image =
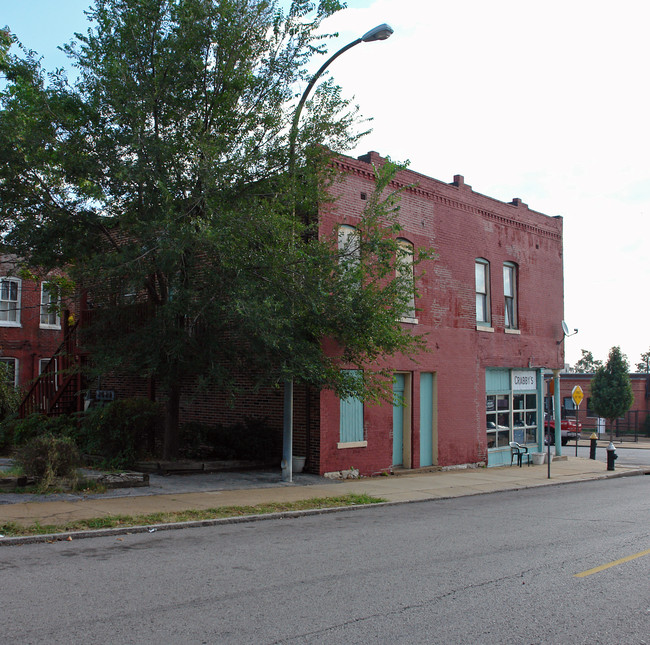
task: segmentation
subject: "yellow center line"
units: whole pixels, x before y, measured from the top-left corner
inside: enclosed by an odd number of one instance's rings
[[[630,561],[643,556],[650,555],[650,549],[620,559],[594,568],[574,575],[574,577],[578,577],[582,578],[602,571],[607,569]]]

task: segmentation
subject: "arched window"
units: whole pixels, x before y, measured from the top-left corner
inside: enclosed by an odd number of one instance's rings
[[[338,227],[338,239],[339,261],[342,266],[347,267],[354,267],[359,263],[360,257],[360,252],[359,235],[357,229],[352,226],[343,224]]]
[[[506,329],[518,329],[517,276],[517,267],[514,263],[506,262],[503,267],[504,289],[504,325]]]
[[[403,282],[406,293],[406,307],[402,317],[402,321],[416,323],[414,275],[413,264],[413,244],[408,240],[400,237],[397,241],[399,246],[399,251],[396,264],[396,271],[397,275]]]
[[[476,303],[476,324],[482,326],[491,326],[490,290],[490,279],[489,262],[483,258],[477,258],[475,261],[475,281]]]

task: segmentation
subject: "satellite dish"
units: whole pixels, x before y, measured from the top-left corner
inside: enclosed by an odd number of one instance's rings
[[[569,334],[569,329],[565,321],[563,319],[562,324],[562,329],[565,336],[568,336]]]

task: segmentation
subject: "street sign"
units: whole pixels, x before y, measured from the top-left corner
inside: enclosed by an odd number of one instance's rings
[[[584,397],[583,389],[577,384],[572,391],[572,397],[573,401],[578,409]]]

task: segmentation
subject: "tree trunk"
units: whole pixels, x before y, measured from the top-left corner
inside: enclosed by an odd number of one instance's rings
[[[168,390],[165,412],[165,418],[163,452],[163,458],[169,461],[178,457],[179,439],[180,393],[181,395],[180,383],[175,379],[171,384]]]

